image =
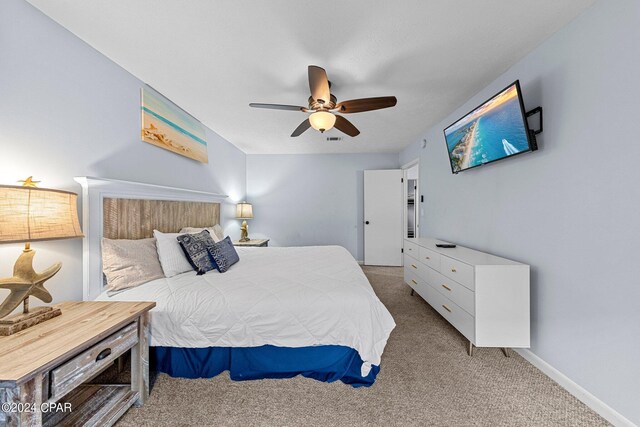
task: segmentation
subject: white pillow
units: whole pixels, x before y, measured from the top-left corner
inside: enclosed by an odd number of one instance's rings
[[[218,224],[217,224],[212,227],[201,228],[193,227],[186,227],[180,230],[180,234],[181,233],[195,234],[205,230],[209,231],[215,243],[225,239],[223,228]]]
[[[156,238],[156,245],[159,259],[163,272],[166,277],[172,277],[178,274],[193,270],[193,268],[187,259],[176,237],[183,233],[162,233],[157,230],[153,230],[154,237]]]

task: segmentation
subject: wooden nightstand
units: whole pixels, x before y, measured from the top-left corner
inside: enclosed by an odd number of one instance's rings
[[[233,245],[235,246],[244,247],[268,247],[268,245],[269,239],[251,239],[251,240],[244,242],[237,241],[233,241]]]
[[[149,359],[148,355],[149,311],[155,306],[155,302],[66,302],[55,306],[62,310],[62,315],[12,335],[0,338],[0,426],[43,426],[63,424],[112,425],[134,404],[140,406],[145,403],[149,393]],[[84,384],[113,364],[114,360],[131,349],[131,384],[121,385]]]

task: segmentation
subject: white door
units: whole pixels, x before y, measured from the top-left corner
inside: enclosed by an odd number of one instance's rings
[[[403,205],[403,170],[364,170],[364,265],[402,266]]]

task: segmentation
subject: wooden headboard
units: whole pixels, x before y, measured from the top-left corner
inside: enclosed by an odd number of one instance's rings
[[[103,198],[103,237],[111,239],[139,239],[153,237],[153,229],[168,233],[178,232],[185,227],[209,227],[220,223],[220,203],[135,199]]]
[[[114,239],[138,239],[152,237],[154,229],[164,232],[178,232],[185,227],[204,227],[220,223],[221,205],[228,196],[214,193],[149,184],[89,177],[76,177],[75,180],[82,185],[82,226],[85,237],[83,241],[83,300],[95,300],[104,290],[102,267],[101,242],[103,237]]]

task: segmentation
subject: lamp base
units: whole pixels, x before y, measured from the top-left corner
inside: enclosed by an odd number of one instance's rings
[[[0,319],[0,336],[7,336],[11,335],[60,315],[61,315],[61,310],[53,307],[38,307],[31,310],[27,313],[23,313],[8,317],[4,319]]]
[[[50,303],[53,299],[51,294],[44,287],[44,283],[58,272],[63,264],[57,262],[42,273],[37,273],[33,268],[33,258],[36,252],[32,250],[27,242],[24,250],[14,265],[13,276],[8,278],[0,278],[0,289],[7,289],[11,291],[4,301],[0,302],[0,320],[10,314],[22,303],[24,304],[24,314],[29,313],[29,307],[28,300],[29,296],[34,296],[46,303]]]
[[[241,242],[246,242],[250,240],[248,236],[248,225],[246,220],[243,220],[241,227],[241,238],[238,240]]]

